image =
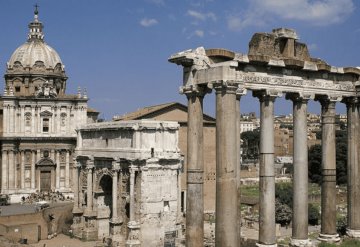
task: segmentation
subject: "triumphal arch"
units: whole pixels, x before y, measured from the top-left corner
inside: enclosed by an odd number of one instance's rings
[[[338,101],[347,105],[348,129],[348,236],[360,238],[360,202],[359,157],[358,152],[359,144],[359,113],[360,67],[334,67],[322,60],[311,57],[306,44],[298,42],[296,31],[279,27],[270,33],[255,33],[250,41],[248,54],[242,54],[222,49],[205,49],[201,47],[177,53],[170,57],[169,61],[183,66],[183,86],[179,89],[188,98],[188,149],[186,235],[187,246],[203,246],[203,165],[202,105],[204,96],[214,90],[216,94],[216,224],[215,232],[216,246],[239,246],[240,229],[238,187],[239,189],[240,139],[239,127],[240,99],[249,89],[260,101],[260,185],[259,232],[258,246],[276,246],[275,227],[275,190],[274,167],[274,103],[276,98],[284,95],[293,103],[294,127],[293,222],[291,242],[293,246],[308,246],[310,243],[308,235],[308,177],[307,132],[307,104],[309,100],[317,100],[321,103],[322,145],[322,170],[323,182],[321,186],[321,232],[318,238],[323,241],[334,242],[339,240],[336,230],[336,193],[335,130],[335,106]]]

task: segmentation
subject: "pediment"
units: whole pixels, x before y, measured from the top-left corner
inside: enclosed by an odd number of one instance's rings
[[[46,110],[46,111],[41,112],[40,115],[42,117],[50,117],[54,114],[51,112]]]
[[[37,162],[37,166],[43,166],[41,167],[46,166],[55,166],[55,164],[52,159],[48,158],[44,158],[42,159]]]

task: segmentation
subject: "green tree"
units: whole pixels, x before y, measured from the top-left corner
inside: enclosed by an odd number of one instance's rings
[[[256,159],[256,161],[259,157],[259,153],[260,135],[260,131],[261,130],[257,129],[253,131],[246,131],[241,133],[241,138],[243,142],[242,148],[243,150],[243,158],[248,159]]]
[[[287,205],[280,202],[278,201],[280,200],[276,200],[275,203],[275,219],[276,223],[281,224],[281,226],[284,226],[289,225],[292,219],[292,212],[291,208]]]
[[[282,204],[284,204],[291,208],[292,207],[293,199],[293,194],[292,183],[277,183],[275,186],[275,198]]]
[[[347,134],[346,130],[337,130],[336,133],[336,180],[337,184],[345,184],[347,181]],[[308,175],[311,182],[320,184],[322,178],[321,171],[322,149],[321,145],[315,145],[310,148],[308,153],[309,171]]]
[[[310,203],[308,206],[308,223],[311,225],[318,225],[320,217],[320,215],[319,208],[313,204]]]
[[[322,176],[321,175],[321,164],[322,156],[321,158],[322,149],[321,145],[319,145],[318,144],[310,147],[308,154],[308,158],[309,168],[308,174],[310,182],[316,183],[320,184]]]

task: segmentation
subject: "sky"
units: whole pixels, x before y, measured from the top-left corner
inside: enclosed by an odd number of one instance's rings
[[[44,24],[45,42],[59,53],[69,78],[67,82],[67,93],[76,94],[78,86],[88,89],[89,106],[101,112],[100,117],[110,120],[114,115],[121,115],[147,106],[177,101],[186,105],[186,97],[179,94],[179,88],[182,84],[182,67],[172,64],[167,61],[171,54],[201,46],[208,48],[223,48],[242,53],[248,53],[248,44],[254,32],[271,32],[273,28],[283,27],[295,29],[301,41],[308,45],[311,56],[321,58],[331,65],[340,67],[360,66],[360,1],[350,0],[173,0],[42,0],[34,1],[22,0],[0,0],[0,73],[5,74],[6,64],[14,50],[26,41],[28,30],[27,24],[33,20],[34,3],[39,3],[39,18]],[[259,112],[258,100],[252,97],[250,91],[241,101],[241,112]],[[292,103],[282,98],[275,101],[275,115],[292,113]],[[215,97],[214,93],[204,96],[204,112],[215,116]],[[320,113],[320,103],[311,101],[308,108],[309,112]],[[337,113],[345,113],[345,106],[338,102]],[[3,89],[4,78],[0,84]]]

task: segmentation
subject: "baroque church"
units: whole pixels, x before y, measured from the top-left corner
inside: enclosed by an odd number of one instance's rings
[[[95,122],[97,118],[98,112],[88,108],[88,100],[86,92],[79,89],[76,95],[66,94],[67,77],[65,71],[64,66],[57,52],[44,41],[43,25],[38,16],[38,11],[36,7],[34,14],[34,19],[28,26],[29,30],[27,41],[15,50],[7,63],[5,75],[5,85],[4,92],[0,99],[1,159],[1,194],[6,194],[10,196],[12,202],[17,202],[23,197],[35,192],[52,191],[58,191],[66,194],[72,192],[72,175],[73,159],[77,134],[75,129],[82,125]]]

